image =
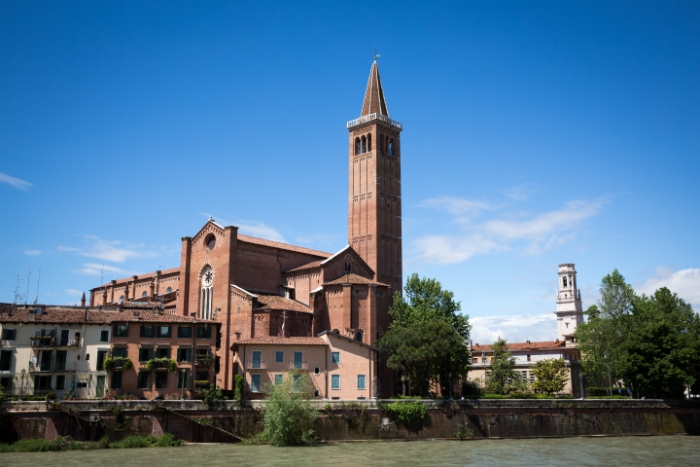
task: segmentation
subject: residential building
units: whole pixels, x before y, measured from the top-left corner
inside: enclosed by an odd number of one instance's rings
[[[329,331],[324,331],[317,337],[262,337],[240,340],[232,346],[235,361],[242,369],[245,379],[245,387],[246,397],[250,399],[261,399],[271,385],[281,385],[285,378],[298,378],[302,375],[308,375],[313,387],[315,397],[332,400],[343,400],[364,399],[378,397],[379,385],[377,362],[378,349],[354,339]]]

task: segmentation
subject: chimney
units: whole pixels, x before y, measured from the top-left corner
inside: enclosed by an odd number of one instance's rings
[[[86,301],[86,296],[84,291],[81,298],[81,307],[85,307]]]

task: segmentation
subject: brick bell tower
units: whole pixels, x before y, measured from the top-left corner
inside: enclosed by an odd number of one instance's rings
[[[393,292],[402,291],[401,158],[400,134],[403,126],[390,118],[386,103],[375,56],[370,73],[360,117],[347,123],[349,134],[349,200],[348,238],[351,246],[375,272],[375,280],[391,285]]]

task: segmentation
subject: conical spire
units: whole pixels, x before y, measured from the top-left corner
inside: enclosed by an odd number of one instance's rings
[[[363,104],[361,116],[364,116],[377,113],[388,117],[389,114],[385,99],[379,73],[376,57],[371,68],[368,82]]]

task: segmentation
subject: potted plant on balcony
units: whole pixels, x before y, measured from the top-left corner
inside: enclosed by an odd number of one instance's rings
[[[199,365],[209,365],[214,362],[216,358],[214,354],[209,353],[207,354],[197,354],[196,357],[196,364]]]
[[[132,360],[127,357],[107,357],[104,361],[103,366],[106,371],[110,371],[118,369],[122,369],[127,370],[131,369],[133,366]]]
[[[177,370],[177,363],[174,359],[168,358],[156,358],[149,360],[146,364],[146,368],[149,372],[155,369],[165,369],[168,371],[173,372]]]

